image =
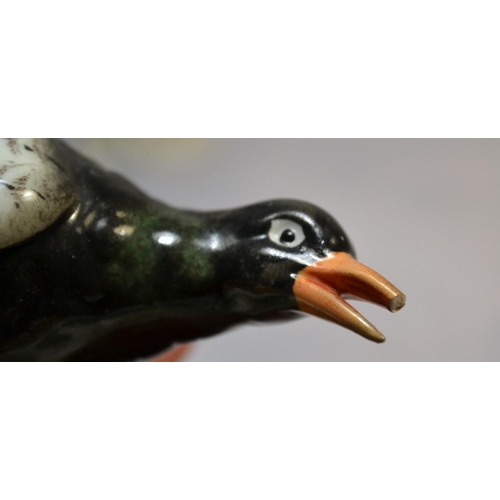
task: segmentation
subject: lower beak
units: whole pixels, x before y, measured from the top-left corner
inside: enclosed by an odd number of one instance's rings
[[[400,291],[384,278],[374,271],[358,262],[348,254],[343,252],[337,252],[303,269],[297,276],[293,287],[293,291],[299,308],[302,311],[339,324],[370,340],[380,343],[385,341],[385,337],[357,311],[343,299],[352,298],[359,299],[382,305],[392,312],[396,312],[404,306],[406,298]]]

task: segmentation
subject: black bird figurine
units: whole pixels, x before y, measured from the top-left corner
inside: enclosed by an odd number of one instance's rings
[[[61,141],[37,139],[4,139],[0,144],[0,360],[130,360],[147,358],[176,344],[215,334],[250,318],[285,317],[287,311],[301,310],[339,324],[375,342],[384,342],[384,336],[343,299],[353,297],[380,304],[395,312],[404,306],[405,296],[381,276],[356,261],[353,248],[343,230],[331,216],[316,206],[301,201],[275,200],[234,210],[204,213],[173,208],[151,199],[121,176],[105,170],[83,157]]]

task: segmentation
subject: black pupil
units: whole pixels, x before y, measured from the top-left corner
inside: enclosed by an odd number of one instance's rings
[[[281,234],[280,241],[282,243],[290,243],[294,242],[295,238],[295,234],[292,230],[288,229],[287,229]]]

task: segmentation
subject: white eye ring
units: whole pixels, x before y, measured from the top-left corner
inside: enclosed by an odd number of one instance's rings
[[[283,247],[292,248],[298,246],[305,240],[305,236],[302,227],[296,222],[286,219],[276,219],[271,222],[271,227],[268,234],[271,241]]]

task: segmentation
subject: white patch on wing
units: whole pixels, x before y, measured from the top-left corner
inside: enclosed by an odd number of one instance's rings
[[[77,197],[70,178],[51,159],[51,144],[49,140],[39,139],[0,139],[0,249],[19,243],[35,235],[52,225],[72,204]]]

